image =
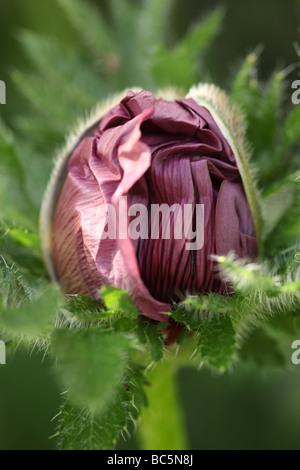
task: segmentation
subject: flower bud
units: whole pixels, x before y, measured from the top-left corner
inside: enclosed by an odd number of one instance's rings
[[[89,295],[100,301],[100,288],[105,285],[127,289],[141,313],[155,320],[167,321],[172,302],[177,302],[188,294],[203,294],[215,292],[227,295],[229,286],[221,280],[212,255],[226,255],[233,251],[238,258],[255,258],[258,252],[259,220],[256,200],[247,160],[241,119],[231,108],[225,94],[213,86],[202,85],[192,89],[187,98],[170,101],[155,98],[150,91],[130,91],[99,110],[93,118],[81,128],[58,160],[45,197],[41,214],[41,239],[46,262],[51,278],[60,282],[66,293]]]

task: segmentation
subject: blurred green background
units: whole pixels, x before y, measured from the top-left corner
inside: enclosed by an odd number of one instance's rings
[[[271,370],[267,372],[250,367],[246,370],[238,367],[222,376],[216,376],[206,371],[182,369],[178,377],[180,394],[183,401],[191,448],[196,449],[300,449],[300,443],[300,366],[292,366],[286,371]],[[176,0],[171,12],[170,27],[166,34],[167,40],[170,45],[185,32],[190,25],[217,5],[224,5],[227,10],[221,34],[210,48],[206,63],[212,80],[224,87],[244,56],[259,46],[261,50],[259,74],[264,79],[275,69],[283,68],[297,61],[293,43],[298,40],[298,26],[300,22],[300,1],[256,0],[220,2],[216,0]],[[14,355],[8,355],[7,365],[0,368],[0,449],[55,449],[55,441],[48,438],[55,433],[56,421],[52,421],[63,398],[59,394],[63,392],[55,383],[49,359],[36,351],[26,351],[20,347]],[[0,107],[1,116],[13,127],[15,117],[26,107],[26,103],[16,89],[10,77],[12,70],[28,67],[18,40],[18,31],[23,28],[54,36],[67,43],[79,41],[62,12],[53,0],[0,0],[0,79],[5,81],[7,86],[7,104]],[[137,444],[134,438],[126,443],[120,443],[121,447],[135,449]],[[106,13],[109,0],[93,0]],[[289,77],[291,82],[298,74],[296,67]],[[141,0],[133,0],[137,5]]]

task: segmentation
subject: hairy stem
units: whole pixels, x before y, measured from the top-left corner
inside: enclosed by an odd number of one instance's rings
[[[143,409],[139,429],[139,437],[141,450],[187,450],[188,448],[185,424],[182,410],[178,395],[176,376],[177,370],[173,354],[170,354],[171,357],[165,358],[160,362],[149,372],[147,377],[150,383],[147,393],[149,403],[148,407]]]

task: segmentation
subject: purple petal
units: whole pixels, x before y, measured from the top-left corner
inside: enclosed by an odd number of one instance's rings
[[[216,254],[221,255],[226,255],[233,250],[239,258],[255,258],[257,255],[257,241],[255,237],[255,231],[252,216],[245,195],[242,184],[237,182],[235,183],[224,181],[221,186],[218,196],[216,208]]]

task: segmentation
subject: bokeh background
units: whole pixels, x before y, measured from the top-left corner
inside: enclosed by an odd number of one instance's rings
[[[300,366],[292,365],[285,371],[274,369],[260,370],[253,366],[247,368],[238,366],[221,376],[203,370],[182,369],[178,377],[180,394],[184,409],[191,449],[300,449]],[[262,79],[267,78],[274,69],[280,69],[295,64],[295,68],[287,78],[291,82],[298,77],[297,60],[295,45],[299,38],[300,12],[300,2],[295,0],[243,0],[229,0],[221,2],[217,0],[176,0],[170,14],[170,28],[165,34],[170,45],[183,35],[190,25],[218,5],[223,5],[226,10],[222,31],[211,47],[206,59],[206,65],[212,80],[224,87],[246,54],[254,50],[260,50],[260,61],[259,74]],[[61,390],[55,381],[50,360],[34,350],[28,351],[20,347],[13,357],[9,357],[7,365],[0,367],[0,449],[55,449],[55,440],[50,438],[55,432],[55,416],[61,403]],[[23,28],[54,36],[67,44],[78,40],[75,32],[54,0],[0,0],[0,79],[7,83],[7,104],[0,107],[1,117],[13,127],[15,118],[28,105],[19,93],[10,77],[14,70],[30,67],[25,58],[18,37],[18,32]],[[120,447],[131,449],[138,448],[134,437],[125,442],[120,442]],[[109,0],[96,0],[92,2],[104,11],[108,11]],[[142,0],[131,0],[137,4]]]

